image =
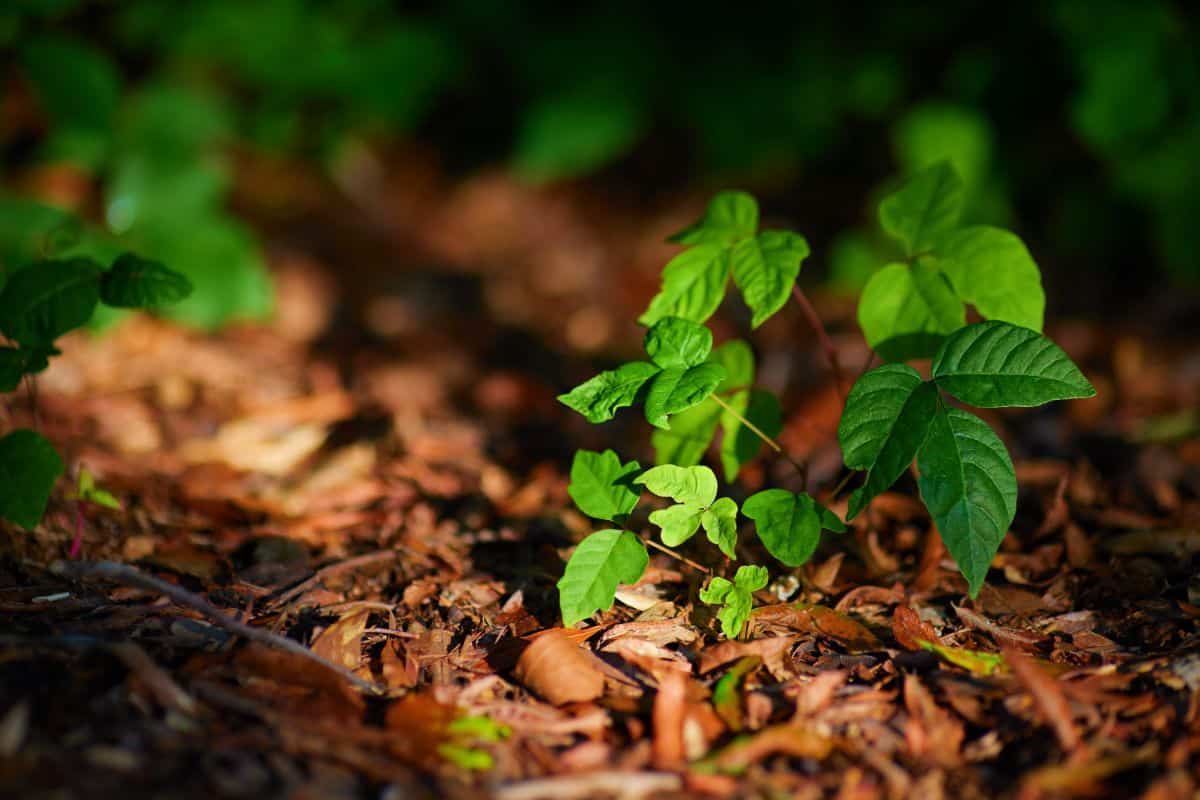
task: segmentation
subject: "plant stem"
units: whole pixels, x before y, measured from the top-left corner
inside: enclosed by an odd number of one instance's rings
[[[845,399],[846,393],[843,375],[836,349],[815,309],[798,285],[793,284],[792,289],[793,296],[803,311],[810,325],[816,334],[833,373],[837,389],[841,397]]]
[[[802,476],[803,483],[807,485],[807,464],[799,463],[786,453],[782,447],[776,440],[769,436],[743,415],[714,393],[709,396],[720,406],[729,413],[777,453],[787,460]]]
[[[648,538],[642,540],[648,545],[692,568],[697,570],[705,574],[711,575],[712,571],[708,568],[659,543],[652,539]]]

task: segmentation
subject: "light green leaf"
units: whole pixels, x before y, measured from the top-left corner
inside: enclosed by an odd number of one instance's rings
[[[612,607],[618,583],[631,584],[639,581],[648,563],[648,555],[644,546],[637,536],[627,531],[615,530],[604,530],[592,534],[582,541],[571,556],[557,585],[564,626],[571,626],[599,611],[606,611]]]
[[[96,485],[95,476],[85,467],[80,467],[77,488],[73,495],[74,499],[119,511],[122,507],[118,499],[108,491]]]
[[[769,574],[764,567],[746,565],[739,568],[732,582],[720,577],[714,577],[708,586],[700,590],[700,598],[703,602],[713,605],[719,604],[723,606],[718,613],[723,633],[727,639],[734,639],[740,634],[750,615],[753,605],[753,593],[767,586]]]
[[[801,267],[801,263],[809,254],[809,246],[803,237],[787,231],[765,231],[756,237],[742,240],[734,246],[731,257],[733,278],[752,313],[752,327],[756,328],[774,314],[786,303]]]
[[[984,581],[989,567],[1015,515],[1018,489],[1013,466],[1005,446],[985,422],[965,411],[940,405],[929,426],[928,434],[918,454],[919,484],[921,495],[945,544],[968,582],[970,596],[975,597]]]
[[[939,235],[952,228],[957,222],[963,205],[963,183],[948,162],[943,161],[913,175],[895,192],[880,203],[879,216],[882,228],[903,244],[906,256],[911,256],[928,250]]]
[[[846,519],[852,519],[877,495],[891,486],[911,463],[926,436],[930,419],[937,408],[938,398],[936,386],[923,381],[916,371],[906,365],[892,364],[869,371],[857,381],[849,394],[839,427],[839,442],[848,468],[869,470],[865,484],[851,495]]]
[[[695,503],[681,503],[665,509],[656,510],[649,515],[649,521],[660,528],[660,537],[664,544],[670,547],[676,547],[691,538],[697,531],[702,523],[705,510],[703,505]]]
[[[730,560],[736,560],[737,525],[736,520],[738,510],[735,502],[729,498],[719,498],[702,514],[701,523],[709,540],[715,544]]]
[[[757,535],[771,555],[787,565],[794,567],[804,564],[811,558],[819,543],[822,520],[818,505],[809,494],[796,494],[783,489],[767,489],[751,496],[743,504],[741,513],[754,521]]]
[[[672,417],[669,430],[654,429],[651,440],[655,451],[655,463],[690,466],[700,463],[725,412],[716,402],[704,402]],[[716,388],[715,392],[725,392],[752,385],[754,378],[754,366],[752,350],[743,340],[731,340],[713,350],[708,360],[726,367],[726,377]],[[746,392],[739,391],[727,396],[726,402],[744,412]]]
[[[1095,389],[1065,353],[1048,338],[1032,330],[1004,322],[988,321],[967,327],[949,337],[933,362],[932,375],[939,386],[965,403],[979,407],[1034,406],[1057,400],[1095,396]]]
[[[37,432],[26,429],[18,429],[0,438],[0,516],[28,530],[36,527],[44,513],[55,481],[64,471],[63,461],[46,438]]]
[[[580,413],[592,423],[599,423],[612,419],[616,410],[633,404],[639,391],[645,383],[661,371],[658,367],[647,362],[630,362],[614,370],[602,372],[565,394],[557,396],[558,401]]]
[[[710,468],[703,466],[682,467],[668,464],[654,467],[647,470],[634,480],[635,484],[643,485],[653,494],[659,497],[672,499],[679,503],[692,504],[704,507],[710,506],[716,498],[718,486],[716,476]]]
[[[758,454],[765,443],[753,431],[727,410],[722,412],[721,424],[724,434],[721,447],[721,457],[726,481],[735,481],[741,468]],[[778,398],[773,394],[764,390],[754,390],[736,394],[726,402],[769,437],[775,437],[783,430],[782,410]]]
[[[712,349],[712,334],[705,326],[678,317],[666,317],[659,320],[648,330],[644,340],[644,347],[647,354],[656,365],[664,369],[693,367],[702,363],[707,359]]]
[[[704,322],[716,311],[724,298],[730,269],[730,254],[727,246],[716,244],[702,244],[688,249],[671,260],[662,271],[662,287],[638,321],[648,326],[665,317],[677,317],[697,322]]]
[[[718,364],[708,362],[693,367],[665,369],[655,376],[645,400],[645,415],[648,421],[657,428],[669,429],[668,416],[695,406],[707,398],[726,376],[725,369]]]
[[[624,464],[612,449],[601,452],[577,450],[571,468],[568,493],[581,511],[593,518],[612,521],[628,516],[637,504],[641,493],[632,486],[633,476],[640,471],[640,465],[635,460]]]
[[[738,191],[724,191],[717,194],[710,202],[703,219],[670,237],[669,241],[686,245],[716,244],[726,246],[739,239],[753,236],[757,230],[759,217],[758,205],[753,196],[747,193]]]
[[[985,319],[1002,320],[1038,331],[1042,331],[1045,305],[1045,297],[1039,269],[1021,239],[1011,232],[988,226],[970,226],[949,233],[939,238],[936,247],[938,265],[947,276],[959,298],[973,305]]]
[[[87,323],[99,300],[99,280],[103,269],[91,259],[78,258],[67,260],[50,260],[37,263],[12,275],[0,295],[0,330],[11,339],[25,345],[50,345],[60,336]]]
[[[193,287],[187,277],[157,262],[141,258],[131,253],[125,253],[118,257],[109,269],[102,274],[100,288],[100,298],[106,305],[119,308],[152,308],[179,302],[191,294]]]
[[[932,357],[944,339],[944,335],[960,328],[965,324],[965,307],[946,278],[924,259],[918,259],[913,266],[897,263],[886,266],[874,274],[863,289],[858,308],[858,320],[868,343],[884,360],[893,361]]]

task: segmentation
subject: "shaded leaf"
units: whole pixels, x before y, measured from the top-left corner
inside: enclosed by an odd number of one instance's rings
[[[655,463],[691,466],[700,463],[715,434],[718,423],[729,424],[724,416],[726,412],[716,402],[703,402],[672,417],[669,430],[655,428],[651,439],[655,452]],[[714,349],[707,359],[726,368],[726,376],[716,387],[715,392],[731,392],[726,399],[726,403],[743,411],[747,392],[733,390],[751,385],[754,378],[754,364],[752,350],[743,340],[731,340]],[[726,438],[730,434],[726,426]]]
[[[935,238],[955,225],[961,212],[963,201],[963,183],[951,165],[944,160],[915,174],[895,192],[884,199],[879,206],[879,216],[882,228],[903,244],[906,255],[911,256],[926,250],[931,246]]]
[[[968,582],[970,595],[974,597],[982,586],[990,565],[1015,515],[1017,490],[1014,468],[1005,446],[986,423],[968,412],[939,405],[931,421],[926,438],[918,453],[919,485],[922,497],[947,547]]]
[[[0,516],[26,529],[32,529],[39,523],[45,511],[54,483],[64,470],[63,461],[46,438],[33,430],[18,429],[0,438]]]
[[[731,412],[723,409],[720,421],[724,434],[721,447],[721,458],[726,480],[730,482],[734,481],[743,466],[754,458],[765,444],[762,439]],[[756,389],[749,392],[741,392],[725,401],[769,437],[777,437],[783,428],[783,414],[778,398],[771,392]]]
[[[1032,330],[1000,321],[990,321],[969,326],[949,337],[935,358],[932,369],[933,378],[940,387],[964,402],[979,407],[1034,406],[1057,400],[1095,396],[1095,389],[1065,353],[1048,338]]]
[[[41,349],[32,349],[20,347],[6,347],[0,346],[0,391],[5,392],[14,391],[25,375],[40,372],[48,366],[48,351]]]
[[[809,560],[819,544],[824,509],[808,494],[796,494],[783,489],[768,489],[751,496],[743,504],[741,513],[754,521],[757,535],[772,556],[789,566],[800,566]]]
[[[131,253],[125,253],[119,257],[101,277],[100,298],[106,305],[121,308],[152,308],[179,302],[191,294],[193,287],[187,277],[157,262],[141,258]]]
[[[943,645],[919,639],[916,643],[923,649],[933,652],[947,662],[963,668],[975,674],[986,676],[1007,670],[1007,665],[1002,656],[998,654]]]
[[[87,323],[98,303],[101,267],[90,259],[77,258],[68,260],[50,260],[37,263],[12,275],[0,295],[0,331],[23,345],[50,345],[60,336]]]

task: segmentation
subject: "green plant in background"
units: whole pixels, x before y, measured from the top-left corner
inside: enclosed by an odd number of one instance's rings
[[[118,256],[107,269],[93,259],[81,257],[41,260],[13,274],[0,273],[0,333],[8,342],[0,346],[0,391],[13,392],[22,381],[46,369],[50,358],[60,353],[55,344],[62,335],[86,325],[101,305],[117,309],[158,309],[184,300],[193,290],[188,278],[156,262],[127,253]],[[0,516],[29,530],[40,521],[56,479],[64,472],[64,463],[48,440],[35,430],[17,429],[0,438]],[[90,473],[82,470],[79,478],[78,499],[112,507],[116,498],[96,487]]]
[[[1005,445],[982,419],[950,403],[950,398],[978,407],[1036,406],[1055,400],[1093,396],[1095,389],[1062,351],[1041,333],[1044,298],[1036,265],[1017,236],[996,228],[958,225],[963,183],[947,162],[918,172],[879,204],[880,225],[902,244],[907,260],[877,272],[864,291],[858,314],[869,344],[889,362],[933,357],[929,381],[905,363],[889,363],[861,375],[848,394],[837,434],[847,468],[866,473],[848,500],[848,522],[916,462],[921,496],[937,529],[975,596],[1016,512],[1017,482]],[[717,475],[701,464],[719,425],[724,430],[719,456],[729,483],[764,443],[783,453],[774,438],[781,426],[780,405],[771,394],[753,388],[754,364],[749,346],[735,339],[713,350],[712,333],[702,324],[722,303],[730,276],[745,298],[755,328],[779,310],[791,295],[808,248],[803,237],[788,231],[758,231],[758,204],[745,193],[725,192],[715,196],[702,220],[670,239],[688,247],[664,267],[662,288],[640,320],[649,327],[643,344],[648,360],[630,362],[595,376],[558,399],[596,424],[609,420],[621,408],[640,402],[655,431],[652,441],[658,465],[645,470],[611,452],[578,451],[571,470],[570,495],[584,514],[621,526],[591,534],[575,550],[558,585],[563,620],[568,626],[612,606],[618,586],[639,581],[649,561],[646,546],[628,522],[644,490],[674,503],[648,514],[665,550],[683,545],[702,529],[730,566],[738,560],[738,515],[749,518],[764,549],[789,568],[804,564],[818,548],[821,530],[845,531],[844,522],[808,493],[769,487],[750,496],[741,504],[720,495]],[[732,579],[714,574],[698,599],[719,608],[717,616],[726,637],[739,636],[751,612],[754,593],[768,585],[764,566],[741,564]],[[988,321],[966,325],[966,305],[972,305]],[[745,448],[743,436],[761,440]]]

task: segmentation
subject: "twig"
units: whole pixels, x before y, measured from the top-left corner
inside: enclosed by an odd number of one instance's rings
[[[643,541],[648,545],[656,549],[705,574],[712,574],[711,570],[666,546],[659,543],[652,539],[647,538]]]
[[[328,565],[318,570],[312,575],[300,583],[283,592],[276,598],[278,602],[287,604],[318,584],[326,578],[344,571],[351,570],[377,562],[394,560],[399,554],[396,549],[377,551],[358,556]]]
[[[365,680],[353,672],[318,655],[294,640],[238,621],[202,597],[130,566],[110,561],[89,562],[85,561],[68,562],[56,561],[50,567],[51,573],[74,580],[99,579],[162,594],[179,605],[192,609],[226,630],[247,640],[283,650],[316,663],[340,675],[359,690],[371,694],[384,694],[387,688]]]
[[[794,460],[775,439],[769,436],[743,415],[714,393],[709,396],[715,402],[739,421],[777,453],[787,460],[800,474],[803,484],[807,485],[807,462],[801,463]]]
[[[797,284],[793,284],[792,291],[793,296],[801,308],[817,336],[834,376],[836,387],[843,400],[846,396],[844,379],[836,349],[815,309],[807,297]]]

